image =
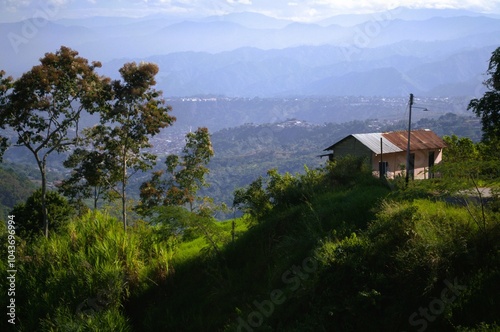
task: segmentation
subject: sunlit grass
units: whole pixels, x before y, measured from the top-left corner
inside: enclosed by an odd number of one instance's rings
[[[130,328],[122,311],[124,301],[140,294],[152,286],[161,283],[169,274],[169,245],[167,239],[157,239],[154,233],[154,229],[139,223],[125,232],[118,220],[100,213],[89,213],[72,221],[59,232],[54,234],[48,239],[41,237],[22,254],[19,271],[27,277],[20,280],[18,300],[20,304],[19,310],[26,313],[21,326],[26,330],[38,330],[40,321],[45,329],[53,331],[73,330],[116,330],[125,331]],[[155,238],[155,244],[150,243]],[[44,317],[42,321],[36,318]]]

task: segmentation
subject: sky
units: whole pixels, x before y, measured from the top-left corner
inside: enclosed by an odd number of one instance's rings
[[[417,8],[447,8],[464,9],[486,13],[500,14],[500,0],[0,0],[0,22],[7,22],[40,17],[55,20],[65,18],[80,18],[92,16],[123,16],[138,17],[162,13],[182,17],[195,17],[226,14],[247,11],[260,13],[273,17],[306,22],[310,22],[341,14],[352,14],[378,12],[393,9],[401,6]]]

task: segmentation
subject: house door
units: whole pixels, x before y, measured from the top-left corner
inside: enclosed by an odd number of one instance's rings
[[[434,173],[432,172],[432,168],[434,165],[435,159],[435,155],[434,151],[430,151],[429,154],[428,162],[429,172],[429,178],[434,178]]]
[[[412,178],[410,179],[414,179],[414,175],[415,161],[415,154],[413,153],[410,154],[409,163],[409,176]]]

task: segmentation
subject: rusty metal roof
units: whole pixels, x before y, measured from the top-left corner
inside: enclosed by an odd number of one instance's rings
[[[380,140],[382,137],[382,147],[383,153],[394,153],[404,151],[407,149],[407,139],[408,131],[396,131],[398,132],[377,133],[355,134],[347,136],[324,150],[325,151],[330,150],[334,150],[336,145],[350,137],[354,137],[356,139],[376,154],[380,154]],[[446,146],[443,140],[433,132],[430,130],[426,129],[424,130],[417,130],[411,131],[410,143],[411,145],[410,150],[420,150],[444,148]]]
[[[434,149],[438,149],[446,147],[445,142],[437,135],[433,131],[426,129],[422,130],[417,130],[411,131],[410,144],[410,150],[419,150]],[[406,150],[408,141],[408,131],[398,131],[396,132],[392,132],[384,133],[381,135],[387,139],[402,150]]]

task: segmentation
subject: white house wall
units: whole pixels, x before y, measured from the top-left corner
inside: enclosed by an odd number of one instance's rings
[[[442,159],[442,149],[438,149],[436,150],[424,150],[410,151],[415,154],[414,179],[425,179],[429,178],[429,169],[428,165],[429,157],[429,152],[434,151],[434,164],[438,164]],[[401,170],[406,168],[406,157],[407,159],[406,151],[398,152],[397,153],[383,154],[382,158],[384,162],[388,162],[387,178],[391,178],[392,179],[398,176],[403,176],[403,171]],[[379,170],[380,154],[373,154],[372,159],[372,167],[373,173],[377,176],[379,176]]]

